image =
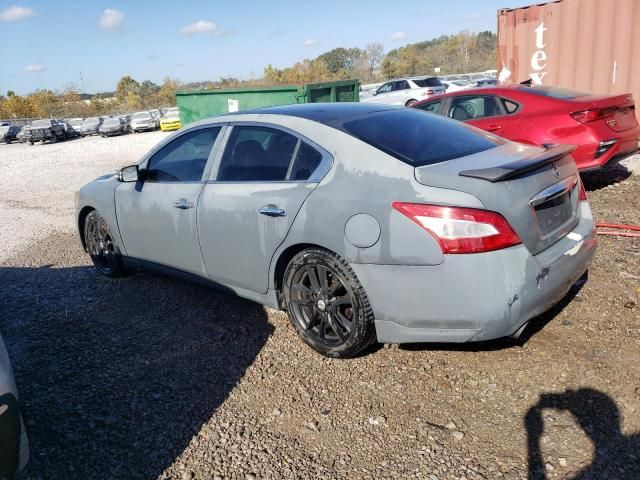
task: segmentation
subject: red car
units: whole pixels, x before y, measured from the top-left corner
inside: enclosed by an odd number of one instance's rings
[[[635,105],[631,94],[615,95],[594,95],[557,87],[543,86],[528,86],[516,84],[490,88],[481,88],[448,93],[414,104],[412,108],[417,108],[465,122],[513,141],[531,144],[573,144],[577,146],[573,156],[579,169],[585,171],[603,167],[613,158],[640,149],[640,128],[635,113]]]

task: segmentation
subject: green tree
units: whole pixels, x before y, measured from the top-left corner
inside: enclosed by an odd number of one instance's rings
[[[140,84],[134,79],[128,75],[121,78],[118,83],[116,89],[115,95],[119,102],[121,103],[125,102],[128,95],[130,93],[138,94],[140,88]]]

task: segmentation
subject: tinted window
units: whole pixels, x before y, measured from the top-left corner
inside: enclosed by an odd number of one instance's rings
[[[442,102],[442,100],[436,100],[438,101],[434,101],[419,105],[416,105],[415,108],[423,110],[429,112],[434,113],[438,113],[439,108]]]
[[[412,81],[417,85],[420,87],[438,87],[443,86],[443,85],[439,78],[433,77],[429,78],[421,79],[413,79]]]
[[[223,181],[281,181],[286,179],[287,174],[292,157],[298,141],[296,137],[280,130],[264,127],[242,126],[235,126],[228,141],[219,169],[218,180]]]
[[[393,89],[394,91],[405,90],[410,88],[410,86],[408,82],[404,80],[400,80],[402,81],[398,81],[394,82],[394,87]]]
[[[534,86],[520,87],[519,86],[518,90],[542,96],[560,99],[569,99],[589,95],[586,93],[582,92],[564,88],[539,85]]]
[[[448,119],[411,108],[403,108],[374,113],[364,117],[345,122],[337,127],[375,147],[413,166],[423,166],[443,162],[454,158],[466,156],[493,148],[505,142],[492,135],[484,133],[463,124],[452,122]]]
[[[302,142],[298,150],[290,175],[290,179],[296,181],[303,181],[307,180],[320,164],[322,160],[322,154],[306,143]]]
[[[191,132],[182,135],[165,146],[150,158],[148,165],[148,179],[152,181],[166,182],[197,181],[201,180],[208,158],[221,127],[215,127]]]
[[[503,98],[502,100],[501,98],[504,107],[507,113],[510,114],[514,113],[518,110],[519,106],[518,104],[509,100]]]
[[[449,107],[448,116],[459,121],[463,121],[488,117],[501,114],[493,96],[460,96],[453,99]]]

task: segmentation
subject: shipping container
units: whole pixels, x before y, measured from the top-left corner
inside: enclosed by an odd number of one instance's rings
[[[640,0],[561,0],[514,9],[502,9],[498,11],[498,78],[500,83],[516,83],[529,80],[536,84],[555,85],[591,93],[604,94],[632,93],[636,102],[640,101]]]
[[[344,80],[340,81],[295,85],[218,89],[213,89],[178,91],[176,95],[181,121],[183,125],[205,118],[226,113],[262,107],[301,103],[336,102],[355,102],[359,101],[360,80]]]

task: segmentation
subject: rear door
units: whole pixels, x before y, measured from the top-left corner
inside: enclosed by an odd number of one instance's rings
[[[268,273],[271,260],[277,248],[284,240],[303,202],[332,164],[330,155],[318,146],[291,131],[268,125],[239,123],[233,125],[226,141],[226,145],[216,161],[209,181],[205,185],[198,207],[198,229],[201,249],[208,276],[214,281],[259,293],[266,293],[268,289]]]

